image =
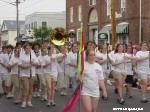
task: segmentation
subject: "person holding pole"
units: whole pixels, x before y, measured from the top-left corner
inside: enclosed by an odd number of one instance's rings
[[[100,84],[103,92],[104,93],[102,93],[105,99],[107,99],[107,95],[106,88],[104,83],[104,79],[102,67],[97,63],[95,61],[96,56],[95,51],[94,49],[87,49],[85,55],[86,53],[86,59],[85,59],[83,75],[80,75],[79,78],[80,81],[83,81],[83,84],[81,92],[81,100],[83,107],[84,112],[96,112],[97,107],[99,100],[100,94],[99,88]]]

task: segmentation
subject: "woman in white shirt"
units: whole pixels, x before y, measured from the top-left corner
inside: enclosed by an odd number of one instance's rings
[[[44,57],[45,63],[44,67],[43,65],[44,69],[44,74],[47,86],[48,92],[46,93],[48,93],[47,97],[48,101],[47,106],[56,106],[55,102],[54,101],[55,92],[55,88],[57,80],[58,72],[58,65],[57,58],[59,58],[63,57],[63,54],[59,53],[61,54],[53,54],[54,50],[54,47],[52,46],[50,47],[48,47],[48,55],[47,55]]]
[[[125,81],[127,85],[126,86],[126,95],[129,99],[130,98],[134,95],[131,93],[131,86],[133,82],[133,60],[129,59],[128,57],[132,57],[133,59],[132,48],[132,47],[128,45],[127,48],[127,52],[125,54],[126,59],[127,57],[126,61],[126,73],[127,75]]]
[[[69,74],[70,82],[72,86],[72,90],[74,91],[76,87],[76,82],[77,68],[77,46],[78,48],[77,43],[73,43],[72,46],[72,50],[73,51],[69,52],[68,57],[70,62],[69,65]]]
[[[14,95],[13,93],[14,97],[14,103],[18,104],[20,101],[20,90],[19,77],[19,73],[18,75],[19,71],[18,67],[19,59],[20,49],[16,47],[14,51],[14,54],[11,58],[9,62],[9,63],[8,67],[11,68],[11,73],[10,71],[11,77],[11,78],[14,88]]]
[[[117,82],[118,96],[117,102],[120,104],[124,104],[125,102],[123,98],[123,87],[124,81],[126,77],[125,70],[126,69],[125,66],[125,54],[123,52],[124,48],[123,44],[117,44],[115,51],[115,53],[113,57],[112,64],[113,67],[114,65],[114,70],[113,77],[116,82]]]
[[[58,61],[59,66],[58,67],[58,74],[59,72],[58,78],[58,82],[57,83],[59,87],[61,90],[61,96],[66,96],[67,95],[67,91],[69,80],[69,63],[70,63],[68,59],[68,55],[67,50],[64,45],[62,46],[60,46],[60,51],[62,54],[66,54],[66,57],[59,58]]]
[[[108,78],[110,71],[110,65],[109,56],[107,54],[107,46],[104,45],[100,48],[102,48],[102,53],[100,53],[100,56],[104,59],[96,61],[102,66],[104,78],[105,80],[105,84],[106,86],[106,82]]]
[[[99,100],[100,94],[99,88],[100,84],[103,92],[103,96],[106,98],[107,98],[107,94],[106,89],[104,82],[104,80],[102,68],[99,64],[95,62],[95,53],[94,49],[92,50],[88,49],[86,52],[86,60],[84,64],[84,68],[83,75],[80,75],[79,80],[83,79],[83,84],[81,92],[81,99],[84,111],[85,112],[96,112],[97,107]]]
[[[146,43],[141,43],[141,50],[136,53],[137,68],[137,72],[139,77],[141,80],[142,85],[141,92],[142,90],[141,94],[142,94],[141,102],[144,103],[148,102],[148,99],[146,97],[146,90],[148,82],[149,80],[150,82],[150,60],[149,62],[150,58],[150,54],[148,50],[147,52],[148,47]]]
[[[46,57],[46,53],[47,49],[46,48],[42,48],[41,50],[41,54],[42,55],[38,56],[38,64],[39,62],[37,71],[39,79],[41,86],[41,99],[42,101],[47,100],[47,87],[44,74],[44,70],[43,65],[45,64],[44,57],[45,55]]]
[[[24,108],[26,107],[26,103],[27,101],[27,105],[31,107],[33,106],[31,102],[32,95],[33,91],[33,87],[34,81],[36,77],[35,76],[35,67],[37,67],[38,63],[38,61],[35,55],[31,53],[31,46],[29,44],[25,44],[24,47],[25,53],[20,56],[19,61],[19,65],[18,63],[19,69],[20,74],[19,72],[22,88],[22,96],[23,100],[22,101],[22,106],[20,107]]]

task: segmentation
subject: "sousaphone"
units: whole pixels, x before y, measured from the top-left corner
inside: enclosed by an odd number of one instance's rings
[[[68,33],[67,32],[63,27],[59,27],[55,28],[53,31],[52,29],[51,36],[51,42],[54,44],[59,46],[64,45],[67,40]]]

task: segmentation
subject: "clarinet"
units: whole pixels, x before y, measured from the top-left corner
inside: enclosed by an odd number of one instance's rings
[[[150,58],[149,60],[149,69],[150,67]],[[150,47],[149,49],[149,57],[150,55]]]
[[[30,68],[30,78],[32,78],[32,68]],[[30,66],[31,64],[31,51],[30,53]]]
[[[108,55],[108,49],[109,43],[107,43],[107,70],[109,70],[109,65],[108,60],[109,56]]]
[[[125,43],[123,44],[124,48],[124,58],[125,56]],[[126,65],[124,62],[124,70]],[[126,61],[125,58],[124,60]]]

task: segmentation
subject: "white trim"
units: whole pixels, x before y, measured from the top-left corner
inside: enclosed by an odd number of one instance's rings
[[[82,21],[82,6],[80,4],[78,7],[78,21]]]
[[[73,22],[73,7],[71,7],[70,10],[70,22]]]
[[[111,14],[111,0],[107,0],[107,16],[110,16]]]

